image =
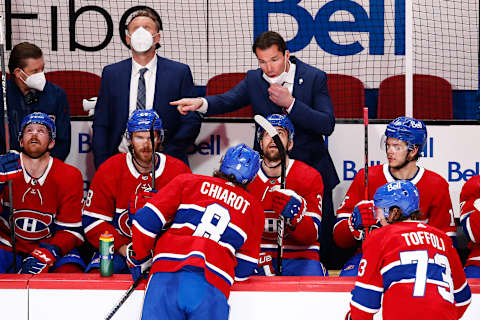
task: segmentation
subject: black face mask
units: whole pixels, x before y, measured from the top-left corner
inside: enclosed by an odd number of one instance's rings
[[[38,102],[39,100],[39,91],[32,89],[24,96],[24,101],[26,105],[30,105]]]

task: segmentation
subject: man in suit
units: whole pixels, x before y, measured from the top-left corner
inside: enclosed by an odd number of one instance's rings
[[[95,166],[97,167],[115,153],[128,151],[128,143],[124,134],[128,117],[135,109],[154,109],[159,115],[164,125],[165,136],[163,153],[173,156],[187,163],[187,147],[194,142],[200,130],[201,120],[200,116],[195,113],[181,115],[168,105],[169,101],[188,96],[194,96],[194,89],[191,71],[187,65],[158,56],[155,49],[159,47],[161,24],[158,15],[150,9],[143,9],[135,12],[127,26],[126,44],[131,47],[132,57],[105,67],[102,73],[101,85],[96,107],[93,124],[93,149]]]
[[[9,131],[10,139],[10,148],[16,150],[21,151],[20,145],[17,139],[21,130],[20,125],[23,119],[28,115],[34,112],[42,112],[46,114],[54,121],[56,128],[56,140],[55,145],[50,153],[54,157],[64,161],[70,152],[71,138],[70,110],[66,94],[62,88],[46,80],[44,71],[45,63],[42,50],[33,43],[23,42],[14,46],[10,54],[8,65],[10,75],[10,79],[6,83],[6,91],[8,110]],[[5,153],[5,138],[0,138],[0,152]],[[4,125],[0,126],[1,137],[4,137]],[[4,114],[4,110],[0,108],[0,116],[3,120]],[[0,99],[3,99],[3,93],[0,91]]]
[[[211,115],[226,113],[236,110],[251,103],[254,114],[265,116],[276,113],[284,113],[288,114],[296,129],[293,148],[290,153],[291,158],[301,160],[320,172],[324,183],[322,234],[322,250],[328,250],[332,243],[331,235],[335,219],[332,200],[332,189],[340,182],[323,138],[332,134],[335,124],[333,106],[328,91],[326,73],[290,55],[283,38],[277,32],[267,31],[258,36],[252,48],[257,57],[260,68],[248,71],[244,80],[228,92],[219,95],[202,98],[186,98],[170,103],[176,107],[181,114],[186,114],[190,111],[197,111]],[[254,141],[255,149],[259,150],[258,142]],[[322,257],[329,256],[328,252],[322,252]]]

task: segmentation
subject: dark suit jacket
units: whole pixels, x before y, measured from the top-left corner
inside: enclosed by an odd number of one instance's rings
[[[325,189],[331,190],[340,182],[336,172],[331,158],[326,147],[323,136],[328,136],[334,131],[335,121],[333,106],[328,91],[326,73],[293,57],[290,60],[296,64],[296,68],[293,92],[295,102],[289,117],[293,123],[295,128],[294,146],[290,154],[292,158],[300,160],[315,168],[321,173]],[[262,77],[261,69],[248,71],[244,80],[228,92],[219,95],[206,97],[208,104],[208,110],[207,115],[221,114],[236,110],[251,103],[254,114],[265,116],[274,113],[281,113],[281,109],[269,99],[267,90],[270,85]],[[259,149],[257,140],[254,148]]]
[[[194,142],[199,132],[201,124],[201,118],[197,113],[191,112],[186,116],[182,116],[175,107],[169,105],[169,102],[186,97],[191,97],[195,95],[191,71],[187,65],[157,56],[157,65],[155,89],[153,107],[162,120],[165,133],[164,147],[163,152],[179,159],[188,164],[187,155],[187,147]],[[96,106],[93,123],[93,149],[95,166],[97,167],[112,155],[118,153],[118,147],[125,132],[129,114],[129,99],[132,63],[132,59],[130,58],[107,66],[103,69],[100,90]]]
[[[7,96],[10,148],[14,150],[20,150],[18,139],[21,121],[29,114],[35,112],[43,112],[50,116],[55,122],[56,132],[55,146],[50,153],[52,156],[64,161],[67,157],[70,151],[71,143],[71,130],[69,105],[65,91],[57,85],[47,81],[43,91],[37,92],[36,101],[27,105],[25,101],[24,95],[13,80],[7,80]],[[0,126],[1,137],[0,138],[0,152],[5,153],[5,144],[3,118],[4,114],[3,108],[0,108],[0,118],[2,122]],[[3,93],[0,91],[0,99],[3,99]]]

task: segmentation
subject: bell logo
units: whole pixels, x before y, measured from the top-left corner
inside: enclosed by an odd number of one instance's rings
[[[400,182],[394,182],[396,183],[392,183],[388,185],[387,186],[387,190],[390,191],[396,190],[400,189],[401,185],[400,187]]]
[[[323,1],[323,6],[318,5],[308,10],[300,5],[301,0],[254,0],[254,40],[263,32],[269,30],[269,16],[277,14],[288,15],[297,21],[298,29],[297,34],[286,43],[291,52],[301,51],[311,43],[313,37],[319,46],[327,53],[338,56],[355,55],[367,49],[369,55],[384,55],[385,47],[385,7],[384,0],[369,0],[367,10],[359,3],[349,0],[343,0]],[[396,5],[394,15],[394,55],[405,55],[405,12],[404,5]],[[360,42],[353,37],[349,43],[340,43],[330,35],[339,33],[349,34],[354,33],[368,33],[368,48],[364,47]],[[339,12],[347,12],[351,18],[341,21],[335,19]],[[316,14],[311,11],[317,9]]]
[[[411,126],[412,128],[416,128],[420,129],[422,128],[422,124],[418,121],[411,121]]]

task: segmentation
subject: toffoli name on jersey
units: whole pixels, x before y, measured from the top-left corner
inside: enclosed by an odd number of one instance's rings
[[[439,250],[445,251],[445,245],[443,239],[440,238],[436,235],[429,232],[423,231],[415,231],[417,232],[403,233],[400,235],[404,237],[404,238],[407,245],[408,246],[424,244],[429,244]]]

